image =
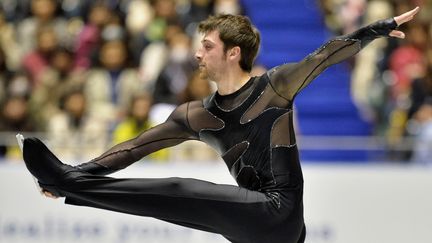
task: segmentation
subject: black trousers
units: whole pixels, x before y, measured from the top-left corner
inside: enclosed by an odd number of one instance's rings
[[[223,185],[195,179],[181,178],[146,179],[118,179],[109,177],[92,175],[80,172],[70,172],[66,182],[56,186],[61,193],[66,196],[65,203],[74,205],[94,207],[129,214],[152,217],[179,225],[201,230],[220,234],[230,241],[236,243],[304,243],[305,233],[302,204],[294,203],[298,198],[298,192],[290,190],[278,192],[279,196],[278,200],[268,194],[230,185]]]

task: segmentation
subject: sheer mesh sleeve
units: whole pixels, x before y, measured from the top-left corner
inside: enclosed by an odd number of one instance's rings
[[[158,150],[176,145],[187,140],[192,140],[197,139],[198,134],[189,127],[188,116],[189,103],[186,103],[175,109],[166,122],[163,123],[144,132],[135,138],[119,144],[113,147],[98,157],[87,163],[83,164],[77,167],[85,170],[88,169],[90,173],[97,174],[108,174],[124,168],[128,166],[149,154]]]
[[[296,95],[329,66],[340,62],[356,54],[364,47],[373,40],[379,37],[387,36],[393,30],[397,28],[397,25],[393,18],[379,21],[362,28],[348,35],[338,37],[329,41],[298,63],[291,63],[282,65],[271,69],[268,73],[273,87],[278,94],[288,100],[293,100]]]

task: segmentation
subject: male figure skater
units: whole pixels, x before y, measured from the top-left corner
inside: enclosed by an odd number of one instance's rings
[[[230,241],[237,243],[288,243],[305,242],[305,229],[303,215],[303,179],[292,121],[292,107],[295,96],[327,67],[354,55],[375,38],[387,36],[403,38],[405,34],[395,28],[411,19],[420,9],[416,9],[391,19],[376,22],[351,34],[333,39],[298,63],[277,66],[258,78],[249,76],[260,42],[260,35],[245,16],[219,15],[208,18],[199,25],[199,31],[203,33],[202,46],[196,53],[201,76],[217,83],[217,92],[203,100],[185,103],[174,110],[167,121],[143,133],[136,138],[115,146],[100,156],[87,163],[74,167],[64,164],[54,156],[42,142],[35,138],[24,139],[23,155],[27,168],[36,178],[47,196],[66,197],[65,203],[93,207],[137,215],[147,216],[184,226],[220,234]],[[126,167],[150,153],[191,139],[203,141],[218,150],[239,186],[216,184],[200,180],[183,178],[141,179],[119,179],[103,176]]]

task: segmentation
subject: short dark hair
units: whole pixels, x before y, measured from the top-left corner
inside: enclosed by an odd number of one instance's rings
[[[233,47],[238,46],[240,47],[241,51],[240,67],[244,70],[249,72],[251,70],[259,49],[260,43],[260,33],[252,24],[248,17],[240,15],[222,14],[217,14],[219,15],[211,16],[200,23],[198,27],[198,31],[205,34],[215,30],[219,31],[219,37],[224,44],[224,52]]]

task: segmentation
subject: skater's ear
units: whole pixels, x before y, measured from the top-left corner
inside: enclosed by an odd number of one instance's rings
[[[227,51],[227,55],[228,59],[235,61],[236,60],[240,61],[241,57],[241,48],[239,46],[235,46],[233,47],[228,50]]]

